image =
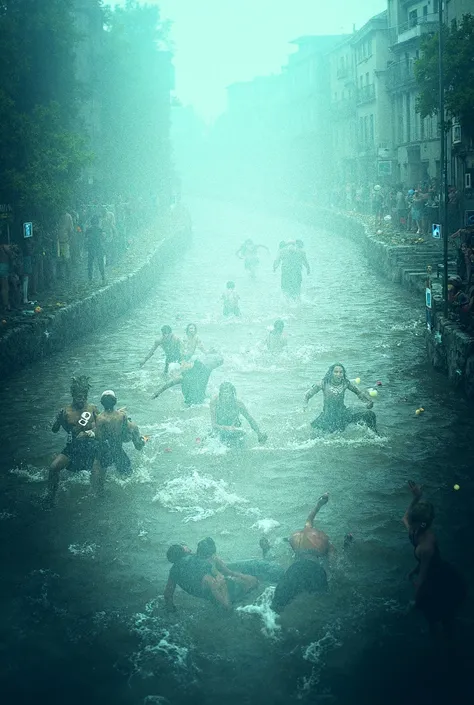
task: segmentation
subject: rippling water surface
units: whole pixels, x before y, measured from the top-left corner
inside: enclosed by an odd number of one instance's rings
[[[104,321],[103,329],[55,357],[40,362],[7,381],[0,393],[5,438],[0,512],[3,563],[11,566],[3,581],[1,616],[4,629],[3,688],[21,702],[166,703],[359,703],[464,702],[464,666],[471,654],[462,634],[455,654],[430,641],[420,617],[410,611],[411,587],[406,578],[414,559],[400,520],[409,499],[406,479],[422,481],[437,510],[436,524],[443,552],[471,572],[470,515],[473,417],[462,398],[425,364],[422,303],[378,277],[350,239],[283,219],[254,214],[216,203],[194,203],[195,236],[193,244],[168,271],[144,304],[118,322]],[[272,588],[266,586],[230,617],[177,591],[178,615],[166,616],[161,596],[169,568],[164,555],[168,545],[179,540],[194,546],[199,539],[212,534],[224,560],[258,556],[258,539],[265,530],[285,566],[290,558],[283,538],[301,526],[318,497],[327,490],[332,495],[317,520],[340,551],[330,574],[330,594],[317,598],[299,598],[277,622],[268,609]],[[48,464],[65,440],[49,431],[56,411],[67,402],[71,374],[89,373],[95,402],[104,388],[112,388],[150,440],[142,454],[130,451],[136,472],[126,481],[109,472],[107,501],[101,506],[89,498],[87,476],[64,473],[57,509],[49,514],[40,508]],[[170,390],[154,401],[150,396],[161,381],[163,361],[158,351],[142,370],[138,365],[166,322],[180,335],[188,322],[196,322],[204,345],[221,350],[226,363],[211,376],[209,394],[224,380],[233,381],[241,398],[270,438],[262,447],[250,431],[242,450],[229,450],[209,436],[209,404],[185,409],[179,389]],[[308,423],[321,410],[321,395],[314,397],[306,414],[301,410],[304,392],[337,360],[345,364],[351,378],[360,377],[363,389],[382,381],[375,407],[381,437],[359,427],[309,441]],[[287,303],[279,291],[279,276],[270,268],[280,239],[303,238],[313,272],[305,281],[301,303]],[[257,281],[250,281],[234,252],[247,236],[270,247],[272,256],[262,255]],[[289,351],[273,357],[263,349],[263,340],[276,317],[285,319]],[[241,298],[242,319],[224,320],[219,300],[228,279],[234,279]],[[342,539],[351,530],[356,540],[349,556],[342,556]],[[472,614],[467,606],[464,630],[472,629]],[[347,404],[362,406],[348,394]],[[414,416],[421,405],[426,413]]]

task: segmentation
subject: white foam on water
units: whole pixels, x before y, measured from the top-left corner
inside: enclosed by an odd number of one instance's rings
[[[149,695],[144,698],[143,705],[170,705],[170,701],[166,698],[164,696],[156,695]]]
[[[205,474],[200,474],[196,469],[191,468],[184,474],[165,482],[162,488],[158,491],[153,500],[172,512],[177,512],[184,515],[182,520],[185,524],[190,521],[197,522],[223,512],[231,507],[245,513],[249,511],[248,500],[230,491],[227,483],[221,479],[217,480]]]
[[[264,635],[270,639],[276,640],[281,630],[281,625],[277,623],[278,615],[270,607],[273,597],[275,589],[273,586],[268,586],[253,604],[237,607],[236,611],[240,613],[249,614],[255,614],[262,620],[263,624],[261,630]]]
[[[38,468],[31,465],[25,465],[10,469],[9,473],[19,477],[29,482],[44,482],[47,478],[47,468]]]
[[[70,544],[68,548],[69,552],[76,556],[83,556],[93,558],[95,558],[95,554],[98,547],[97,544],[93,543],[89,544],[86,542],[82,544]]]
[[[268,534],[276,528],[280,527],[280,523],[274,519],[268,518],[264,518],[266,519],[261,519],[254,523],[251,527],[252,528],[264,533],[264,534]]]
[[[325,665],[327,654],[331,651],[340,647],[342,643],[336,636],[341,629],[341,620],[336,620],[330,625],[323,627],[324,634],[321,638],[302,648],[302,655],[304,660],[312,664],[311,672],[309,676],[304,676],[297,682],[298,700],[306,696],[319,684],[321,673]]]
[[[15,514],[5,510],[0,512],[0,521],[12,519],[16,517],[16,514]]]

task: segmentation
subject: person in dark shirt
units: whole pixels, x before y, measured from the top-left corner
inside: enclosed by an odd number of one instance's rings
[[[205,399],[207,385],[212,371],[223,364],[223,358],[219,355],[215,353],[210,353],[202,357],[203,358],[184,362],[179,367],[179,374],[175,377],[160,387],[155,393],[152,398],[157,398],[165,391],[173,386],[180,385],[186,405],[198,404],[202,404]]]
[[[174,544],[167,550],[167,558],[173,565],[170,571],[164,594],[165,606],[170,611],[176,611],[173,598],[177,586],[181,587],[185,592],[196,597],[216,602],[227,610],[231,610],[232,606],[229,596],[226,582],[224,576],[219,573],[213,574],[213,565],[206,560],[194,555],[188,547],[182,544]]]
[[[88,253],[88,277],[90,282],[92,283],[94,262],[96,262],[101,276],[103,286],[106,283],[105,278],[104,257],[105,253],[104,248],[104,240],[105,236],[103,231],[99,225],[99,217],[95,214],[91,219],[91,224],[85,234],[85,240]]]

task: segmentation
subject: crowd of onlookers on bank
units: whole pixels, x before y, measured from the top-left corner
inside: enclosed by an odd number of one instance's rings
[[[32,236],[13,239],[5,221],[0,229],[0,304],[2,317],[14,316],[23,311],[31,310],[31,298],[58,289],[58,294],[63,294],[72,285],[81,281],[92,282],[99,277],[102,284],[106,283],[107,269],[119,261],[135,236],[151,216],[146,204],[138,198],[134,203],[119,198],[114,205],[106,205],[98,203],[81,204],[75,209],[63,212],[54,224],[47,226],[43,223],[33,222]]]
[[[431,238],[433,226],[440,223],[439,200],[439,183],[435,180],[407,188],[400,184],[395,186],[379,185],[361,185],[349,184],[332,194],[331,205],[337,208],[372,217],[378,226],[387,226],[396,231],[414,233],[422,239]],[[459,193],[454,186],[448,186],[447,214],[448,218],[447,229],[449,240],[449,258],[452,263],[456,262],[456,275],[448,278],[448,298],[451,318],[458,321],[462,327],[470,333],[474,333],[474,283],[473,278],[474,256],[474,225],[464,227]]]

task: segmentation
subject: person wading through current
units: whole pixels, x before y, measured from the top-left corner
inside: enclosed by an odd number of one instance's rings
[[[324,400],[323,412],[311,422],[311,426],[314,430],[319,429],[330,432],[342,431],[351,423],[363,423],[377,433],[375,414],[371,411],[361,412],[353,412],[344,405],[344,395],[347,390],[351,391],[362,401],[366,403],[368,409],[372,409],[373,403],[369,395],[361,391],[347,379],[345,367],[341,364],[337,363],[330,367],[322,381],[314,385],[305,395],[305,410],[309,400],[318,392],[322,391]]]
[[[51,506],[55,503],[59,482],[60,473],[62,469],[68,468],[74,471],[91,470],[95,458],[97,446],[95,438],[95,426],[99,411],[97,407],[87,401],[90,387],[89,378],[84,376],[72,379],[71,388],[72,404],[59,411],[52,427],[52,432],[57,433],[62,427],[68,434],[66,446],[62,451],[53,461],[49,470],[48,489],[46,499],[46,504]]]
[[[431,528],[435,514],[433,505],[422,500],[423,487],[409,481],[409,486],[413,498],[403,517],[403,522],[408,531],[410,541],[414,548],[414,555],[418,565],[410,572],[409,578],[416,576],[415,587],[415,606],[426,617],[432,634],[440,624],[446,636],[451,633],[455,616],[466,596],[467,591],[464,579],[456,569],[441,558],[439,549],[435,535]]]
[[[197,546],[196,556],[205,560],[210,564],[213,577],[217,577],[222,574],[226,581],[229,599],[232,603],[240,599],[251,590],[257,587],[258,583],[258,579],[254,576],[233,570],[217,555],[217,550],[216,545],[213,539],[209,537],[200,541]]]
[[[182,342],[177,336],[172,333],[172,328],[168,325],[164,325],[161,329],[162,336],[156,340],[152,348],[140,365],[142,368],[148,360],[153,356],[158,347],[162,347],[165,354],[165,362],[164,373],[168,374],[169,364],[173,362],[179,364],[182,360]]]
[[[304,243],[300,240],[295,241],[287,243],[283,241],[280,244],[279,253],[273,265],[273,271],[275,272],[281,264],[281,290],[291,298],[299,298],[301,293],[302,275],[302,269],[304,265],[308,276],[310,273],[310,267],[304,249]]]
[[[125,477],[132,473],[131,461],[121,445],[125,442],[132,441],[137,450],[142,450],[145,444],[145,438],[141,435],[137,425],[128,418],[125,409],[115,410],[117,399],[115,393],[111,390],[105,390],[100,398],[104,411],[97,416],[96,421],[95,435],[97,443],[97,457],[94,463],[92,481],[94,488],[98,495],[103,494],[106,471],[108,467],[114,465],[119,473]]]
[[[259,264],[258,250],[263,249],[270,253],[267,247],[263,245],[255,244],[252,239],[247,239],[240,247],[235,254],[241,259],[244,259],[244,264],[245,268],[253,279],[256,275],[256,271]]]
[[[176,365],[177,369],[177,373],[175,377],[161,386],[152,397],[153,399],[158,397],[165,391],[173,386],[180,385],[186,405],[198,404],[202,404],[205,400],[208,381],[213,370],[223,364],[223,358],[216,353],[209,352],[209,353],[199,358],[181,363],[181,365]],[[175,371],[173,364],[173,370],[170,365],[170,371],[173,375]]]
[[[267,338],[265,342],[267,348],[269,352],[275,353],[280,352],[286,348],[287,344],[287,339],[284,333],[284,321],[280,319],[277,319],[274,324],[273,328],[268,334]]]
[[[321,563],[321,559],[325,558],[334,550],[326,533],[314,528],[314,520],[317,513],[329,501],[329,494],[325,493],[319,499],[315,507],[308,516],[303,530],[294,532],[289,539],[289,543],[295,554],[295,560],[278,583],[276,587],[271,607],[276,612],[280,612],[302,592],[317,593],[326,592],[328,587],[326,571]],[[261,543],[264,556],[266,548]]]
[[[205,350],[200,338],[197,334],[197,327],[194,323],[190,323],[186,328],[186,336],[183,342],[182,346],[183,360],[189,360],[193,357],[197,350],[205,354]]]
[[[248,422],[253,431],[257,434],[259,443],[265,443],[268,437],[266,433],[262,433],[257,423],[250,414],[244,404],[237,399],[235,386],[228,382],[224,382],[220,386],[218,395],[212,399],[210,407],[211,419],[213,431],[217,432],[221,441],[231,444],[241,442],[245,434],[241,423],[240,416],[243,416]]]

